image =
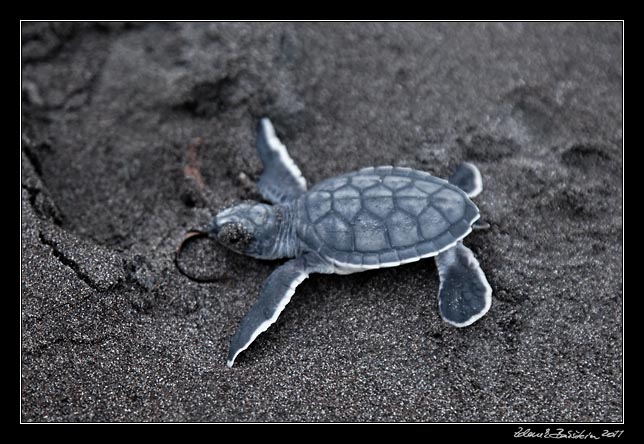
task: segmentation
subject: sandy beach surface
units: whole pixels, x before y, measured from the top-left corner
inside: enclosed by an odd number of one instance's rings
[[[414,421],[443,422],[622,421],[623,228],[622,24],[612,23],[37,23],[22,24],[21,307],[22,421]],[[343,276],[313,275],[301,285],[277,322],[241,355],[232,370],[224,365],[230,338],[268,275],[281,261],[261,261],[237,255],[204,238],[187,245],[180,264],[205,282],[188,279],[175,268],[174,253],[187,230],[205,227],[219,208],[238,200],[260,198],[255,183],[262,169],[254,147],[257,121],[267,115],[309,183],[375,164],[405,166],[445,177],[462,161],[474,162],[482,172],[485,190],[475,200],[491,229],[474,232],[464,241],[476,254],[494,291],[490,313],[469,328],[457,329],[442,322],[437,307],[438,275],[432,258],[395,268]]]

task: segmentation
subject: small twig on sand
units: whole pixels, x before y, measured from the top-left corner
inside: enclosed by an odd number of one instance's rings
[[[183,169],[184,175],[193,179],[196,183],[199,189],[199,191],[203,193],[205,186],[200,172],[199,151],[199,147],[203,144],[203,140],[201,137],[197,137],[193,142],[188,145],[186,150],[187,162]]]

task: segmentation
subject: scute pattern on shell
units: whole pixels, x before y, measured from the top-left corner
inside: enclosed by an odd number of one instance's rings
[[[301,216],[297,226],[298,235],[308,248],[341,262],[368,266],[403,261],[440,251],[469,233],[471,225],[479,216],[479,211],[462,190],[444,180],[421,171],[398,167],[371,167],[352,173],[322,181],[301,197],[296,204]]]

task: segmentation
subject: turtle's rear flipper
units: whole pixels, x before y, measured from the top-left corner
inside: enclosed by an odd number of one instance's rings
[[[466,247],[459,241],[455,246],[436,256],[436,261],[440,279],[439,296],[439,310],[443,319],[454,326],[463,327],[470,325],[483,316],[490,309],[492,289],[471,250]]]
[[[465,162],[458,167],[448,180],[452,184],[457,186],[463,190],[470,198],[477,196],[482,190],[482,177],[477,167],[470,163]]]
[[[259,123],[256,147],[264,167],[263,171],[258,182],[258,187],[263,197],[273,203],[282,203],[294,199],[307,190],[306,182],[300,170],[289,155],[285,147],[276,136],[273,126],[268,118],[262,118]]]

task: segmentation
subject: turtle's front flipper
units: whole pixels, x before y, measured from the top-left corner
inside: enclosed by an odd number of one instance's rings
[[[257,150],[264,167],[258,183],[259,190],[266,199],[273,203],[282,203],[294,199],[307,190],[306,182],[300,170],[289,155],[285,147],[276,136],[273,126],[268,118],[262,118],[259,123],[257,139]]]
[[[439,296],[439,308],[442,318],[447,322],[458,327],[464,327],[470,325],[483,316],[490,309],[492,289],[471,250],[466,247],[459,241],[456,246],[445,251],[436,256],[436,261],[440,279]]]
[[[460,165],[450,177],[448,180],[451,184],[455,185],[462,189],[470,198],[476,197],[482,190],[482,177],[477,167],[470,163],[465,162]]]
[[[327,273],[333,271],[331,267],[324,263],[316,256],[312,254],[305,254],[283,264],[272,273],[265,282],[255,303],[241,321],[236,332],[232,337],[227,361],[227,365],[231,368],[239,353],[245,350],[259,335],[265,331],[275,322],[282,311],[289,302],[297,286],[312,273]]]

